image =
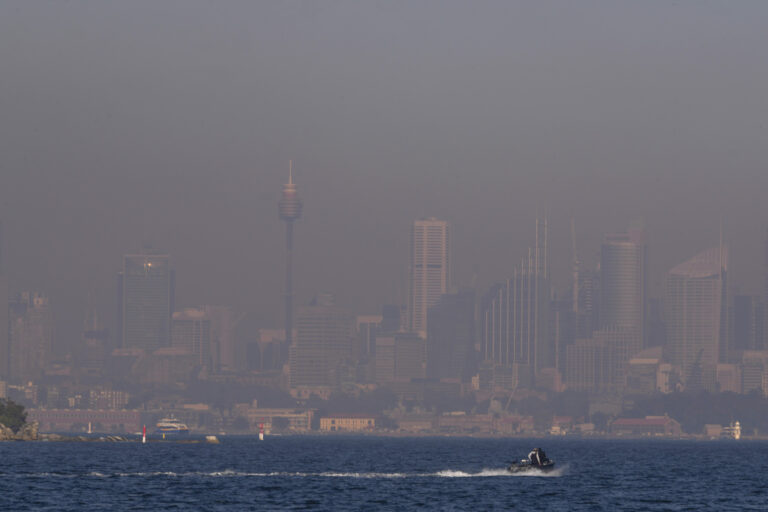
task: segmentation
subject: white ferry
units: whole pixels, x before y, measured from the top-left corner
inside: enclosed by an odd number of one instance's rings
[[[181,423],[178,419],[171,417],[160,419],[160,421],[156,424],[155,434],[172,435],[189,435],[189,428],[183,423]]]

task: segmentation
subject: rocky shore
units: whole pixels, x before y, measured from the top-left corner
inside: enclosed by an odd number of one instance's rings
[[[10,428],[0,423],[0,441],[36,441],[40,439],[38,431],[38,422],[31,422],[29,423],[25,423],[23,427],[18,430],[18,432],[15,432]]]

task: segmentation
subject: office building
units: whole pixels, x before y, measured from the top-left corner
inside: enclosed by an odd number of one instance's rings
[[[528,367],[528,371],[521,371],[519,375],[530,374],[533,378],[540,369],[555,366],[556,356],[549,330],[551,325],[550,316],[551,298],[548,269],[547,246],[547,223],[536,222],[536,245],[529,250],[527,255],[514,270],[512,277],[493,286],[481,301],[480,310],[481,350],[484,360],[506,368],[521,365]]]
[[[626,363],[635,354],[644,348],[646,316],[646,275],[647,247],[643,230],[630,230],[626,233],[606,234],[601,246],[600,267],[600,302],[599,325],[600,330],[619,331],[626,333],[620,338],[627,346],[609,347],[609,350],[615,350],[624,355]]]
[[[712,374],[713,385],[717,363],[721,362],[721,353],[727,324],[725,319],[726,297],[727,249],[720,247],[716,247],[705,251],[673,268],[667,275],[665,297],[668,357],[670,362],[680,367],[682,380],[690,389],[707,384],[707,375]]]
[[[414,221],[411,229],[410,252],[409,306],[408,315],[410,331],[419,333],[421,337],[426,338],[428,309],[437,303],[442,295],[448,292],[450,285],[450,251],[449,224],[445,221],[431,218]]]
[[[290,384],[291,388],[302,387],[333,387],[337,385],[337,377],[341,366],[351,358],[354,335],[355,319],[349,311],[336,305],[331,295],[324,294],[316,297],[309,306],[299,308],[297,315],[297,336],[290,350]]]
[[[190,354],[194,354],[198,365],[206,367],[210,369],[212,364],[211,353],[211,321],[205,310],[188,308],[180,312],[174,312],[172,319],[172,347],[181,349]]]
[[[120,294],[119,299],[120,305],[119,324],[122,328],[121,347],[129,349],[137,348],[150,352],[156,349],[170,345],[171,317],[174,310],[174,276],[169,255],[144,253],[124,256],[119,288]]]
[[[473,290],[467,290],[452,294],[443,295],[437,304],[428,309],[427,350],[426,360],[427,366],[427,377],[437,379],[460,379],[466,382],[475,372],[474,350],[475,328],[475,294]]]
[[[238,348],[236,344],[236,327],[243,315],[237,316],[233,313],[232,309],[226,306],[220,306],[206,305],[201,308],[210,321],[211,339],[211,351],[212,368],[214,372],[225,371],[235,371],[238,367]]]
[[[374,379],[377,384],[384,385],[396,382],[409,382],[414,379],[423,379],[426,375],[426,341],[416,333],[404,332],[392,334],[377,336],[376,341],[376,351],[374,359],[375,374]]]
[[[10,330],[9,317],[9,297],[8,282],[5,273],[3,235],[3,225],[0,221],[0,382],[4,379],[8,379],[10,375],[10,349],[9,334]]]
[[[10,303],[10,367],[9,375],[12,382],[21,382],[38,380],[43,374],[52,358],[53,350],[54,321],[48,297],[40,293],[24,292],[16,296]]]
[[[763,350],[764,334],[764,306],[760,296],[754,295],[735,295],[733,299],[733,308],[732,313],[729,317],[731,321],[731,327],[729,340],[731,344],[729,348],[736,351],[753,350]],[[728,359],[733,360],[737,359],[737,354],[729,354]]]

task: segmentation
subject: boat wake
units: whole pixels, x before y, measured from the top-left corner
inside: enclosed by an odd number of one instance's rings
[[[449,478],[465,478],[488,477],[561,477],[565,472],[568,466],[564,466],[557,469],[545,472],[535,468],[525,471],[512,473],[506,469],[485,469],[475,473],[458,470],[446,470],[438,472],[435,476]]]
[[[495,477],[558,477],[563,475],[568,466],[551,471],[545,472],[534,469],[525,472],[511,473],[505,469],[483,469],[477,472],[469,472],[460,470],[448,469],[430,473],[380,472],[248,472],[229,470],[206,472],[181,472],[165,471],[143,472],[124,472],[108,473],[93,471],[85,474],[65,473],[19,473],[4,475],[19,478],[74,478],[84,476],[94,478],[155,478],[159,477],[172,478],[241,478],[245,477],[260,478],[278,477],[287,478],[330,478],[391,479],[414,478],[472,478]]]

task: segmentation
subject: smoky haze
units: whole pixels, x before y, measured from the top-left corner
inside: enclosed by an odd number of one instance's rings
[[[84,311],[93,306],[111,323],[120,258],[148,244],[173,256],[177,278],[177,307],[224,303],[249,314],[256,326],[279,327],[282,321],[284,227],[277,217],[277,203],[291,158],[305,215],[295,228],[296,304],[306,303],[318,290],[336,293],[338,303],[361,313],[378,312],[382,304],[405,301],[409,225],[417,217],[434,216],[451,221],[454,282],[484,286],[507,276],[532,242],[534,218],[549,216],[554,284],[565,287],[571,254],[568,222],[576,220],[578,251],[585,265],[595,265],[601,235],[643,221],[649,235],[651,292],[656,296],[667,269],[718,241],[720,221],[731,248],[733,284],[757,293],[768,184],[768,65],[768,5],[764,2],[566,2],[202,2],[198,1],[36,2],[7,0],[0,5],[0,201],[11,290],[36,289],[51,293],[61,344],[79,341]]]

